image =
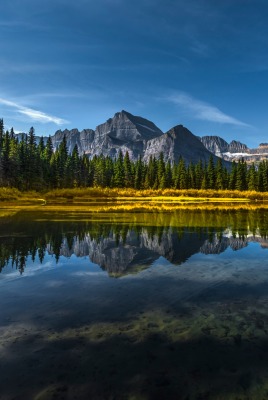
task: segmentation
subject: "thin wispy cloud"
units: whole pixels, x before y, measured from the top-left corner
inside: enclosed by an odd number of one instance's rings
[[[199,41],[195,40],[193,40],[193,42],[191,46],[190,45],[190,50],[194,53],[199,56],[206,57],[210,56],[209,55],[209,47],[205,44]]]
[[[13,28],[19,26],[23,26],[28,25],[25,22],[21,21],[13,21],[15,20],[10,21],[4,20],[0,20],[0,27],[11,27]]]
[[[70,122],[66,120],[58,117],[47,114],[41,111],[40,111],[30,108],[22,106],[12,101],[7,100],[2,98],[0,98],[0,104],[1,104],[14,109],[18,113],[26,116],[32,120],[37,122],[44,123],[53,123],[57,125],[61,125],[69,123]]]
[[[202,120],[224,124],[237,125],[235,126],[251,127],[250,125],[239,120],[227,114],[226,114],[216,107],[210,104],[194,98],[188,94],[183,92],[180,92],[167,97],[167,99],[171,102],[181,107],[187,111],[191,113],[192,117]]]
[[[57,72],[62,70],[62,67],[59,63],[58,65],[54,64],[22,63],[20,63],[12,65],[9,60],[2,60],[1,58],[0,71],[0,72],[6,74],[6,75],[17,74],[21,74],[19,75],[30,73],[44,73]]]

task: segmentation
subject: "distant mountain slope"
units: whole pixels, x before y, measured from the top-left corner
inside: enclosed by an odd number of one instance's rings
[[[246,145],[234,140],[230,142],[230,144],[220,137],[218,136],[202,136],[204,137],[200,137],[200,140],[207,149],[214,154],[220,157],[224,158],[224,154],[229,152],[232,153],[247,153],[249,149]]]
[[[177,162],[181,156],[185,160],[187,164],[190,162],[196,163],[200,160],[207,162],[211,156],[211,152],[209,152],[198,138],[198,137],[194,135],[186,128],[181,125],[177,125],[169,130],[168,132],[157,138],[152,139],[147,142],[147,144],[144,156],[144,160],[148,162],[151,155],[157,157],[159,157],[160,152],[163,152],[164,157],[165,161],[169,160],[172,162]],[[218,157],[214,156],[215,163]]]
[[[215,155],[224,159],[228,161],[237,161],[242,158],[249,163],[258,162],[264,159],[268,159],[268,143],[261,143],[258,148],[249,149],[245,144],[238,141],[232,140],[229,144],[225,140],[218,136],[204,136],[199,138],[200,140],[207,149]]]
[[[79,153],[82,154],[84,153],[87,154],[94,139],[95,134],[94,130],[90,129],[85,129],[80,132],[78,129],[74,129],[70,130],[64,129],[66,130],[59,130],[52,136],[52,140],[53,146],[56,149],[59,145],[63,139],[64,135],[65,135],[67,143],[68,152],[70,153],[72,152],[75,145],[77,145]]]

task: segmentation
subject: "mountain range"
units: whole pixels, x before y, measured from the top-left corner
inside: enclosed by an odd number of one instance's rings
[[[133,115],[123,110],[109,119],[104,123],[96,127],[95,131],[91,129],[85,129],[80,132],[76,129],[68,130],[58,130],[52,138],[54,148],[56,148],[62,140],[65,134],[69,153],[77,145],[80,154],[86,153],[91,159],[95,155],[101,155],[113,157],[117,157],[120,150],[124,153],[128,152],[131,160],[136,160],[140,157],[147,163],[151,155],[158,159],[162,151],[165,161],[177,162],[181,156],[187,163],[191,162],[198,162],[200,159],[207,162],[211,156],[211,152],[205,147],[198,137],[193,134],[186,128],[181,125],[177,125],[164,134],[154,123],[144,118]],[[217,156],[213,156],[216,162]]]
[[[114,158],[118,156],[120,149],[124,154],[128,151],[131,160],[137,160],[140,156],[145,162],[149,161],[150,155],[159,158],[161,152],[163,153],[165,161],[177,162],[181,156],[187,164],[192,161],[194,163],[200,161],[207,162],[212,154],[215,163],[219,157],[227,161],[237,160],[243,158],[248,162],[257,162],[262,160],[268,158],[268,143],[261,143],[257,149],[249,149],[246,145],[234,140],[228,143],[219,136],[204,136],[200,137],[195,135],[182,125],[178,125],[172,128],[165,133],[152,122],[139,116],[135,116],[125,110],[116,113],[113,118],[109,118],[106,122],[97,126],[95,130],[91,129],[84,129],[81,131],[74,129],[57,130],[51,138],[55,150],[57,148],[65,136],[67,144],[68,151],[72,152],[76,144],[80,155],[85,154],[90,158],[100,155],[109,156]],[[24,134],[18,134],[20,138]],[[48,137],[44,137],[45,143]],[[37,137],[37,141],[41,138]]]

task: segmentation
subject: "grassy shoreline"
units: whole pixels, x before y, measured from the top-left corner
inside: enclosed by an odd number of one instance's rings
[[[35,209],[53,212],[63,210],[67,212],[101,213],[134,212],[172,212],[178,210],[231,210],[251,210],[261,208],[268,209],[268,192],[239,191],[195,190],[196,189],[182,190],[167,189],[163,190],[142,190],[138,191],[133,189],[88,188],[80,189],[57,189],[43,193],[33,192],[21,192],[16,189],[8,188],[0,188],[0,207],[3,213],[5,209],[20,211],[19,210]]]
[[[51,201],[61,199],[72,200],[104,198],[105,199],[130,199],[147,200],[152,198],[156,198],[160,201],[179,199],[186,201],[189,200],[198,199],[204,201],[220,199],[223,201],[239,201],[243,200],[264,201],[268,201],[268,192],[244,191],[233,190],[233,191],[228,190],[198,189],[184,189],[180,190],[174,189],[159,189],[155,190],[151,189],[143,190],[112,188],[92,188],[56,189],[45,192],[40,192],[30,191],[22,192],[14,188],[4,188],[0,188],[0,201],[25,200],[38,200],[43,199],[47,201]]]

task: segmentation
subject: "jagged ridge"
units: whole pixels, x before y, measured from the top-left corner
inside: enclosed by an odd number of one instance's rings
[[[211,156],[211,154],[200,141],[196,136],[192,134],[189,130],[181,125],[176,126],[164,133],[152,122],[139,116],[135,116],[124,110],[116,113],[113,118],[109,118],[106,122],[97,126],[95,130],[89,129],[85,129],[80,132],[76,129],[68,130],[58,130],[52,138],[54,148],[56,148],[62,140],[65,134],[67,142],[68,151],[71,152],[76,144],[80,154],[86,153],[91,159],[95,155],[102,155],[106,156],[117,157],[120,150],[124,153],[128,152],[132,160],[136,160],[140,157],[148,163],[150,156],[159,158],[161,151],[164,155],[165,161],[177,162],[181,156],[187,163],[192,162],[198,162],[200,159],[207,162]]]
[[[200,140],[207,149],[215,155],[224,159],[228,161],[237,161],[243,157],[248,163],[257,162],[261,161],[268,158],[268,143],[261,143],[258,148],[249,149],[245,144],[238,141],[233,140],[229,143],[225,141],[225,140],[218,136],[204,136],[199,138]]]
[[[249,149],[246,145],[234,140],[228,143],[223,139],[218,136],[207,136],[199,137],[194,135],[186,128],[181,125],[177,125],[164,134],[153,122],[139,116],[135,116],[124,110],[116,113],[113,118],[109,118],[106,122],[97,126],[95,130],[91,129],[84,129],[80,131],[76,129],[57,130],[52,137],[52,142],[55,149],[59,146],[65,135],[66,138],[68,151],[71,153],[76,144],[80,155],[85,154],[90,158],[99,155],[109,156],[114,158],[117,157],[120,150],[124,153],[128,152],[131,160],[136,160],[140,157],[147,163],[151,155],[159,159],[161,151],[164,155],[165,161],[177,162],[181,156],[187,164],[191,161],[195,163],[200,160],[208,162],[212,152],[215,163],[218,156],[228,161],[236,160],[242,157],[254,161],[268,157],[268,144],[262,143],[258,149]],[[18,134],[19,140],[22,138],[24,134]],[[41,138],[37,138],[37,142]]]

